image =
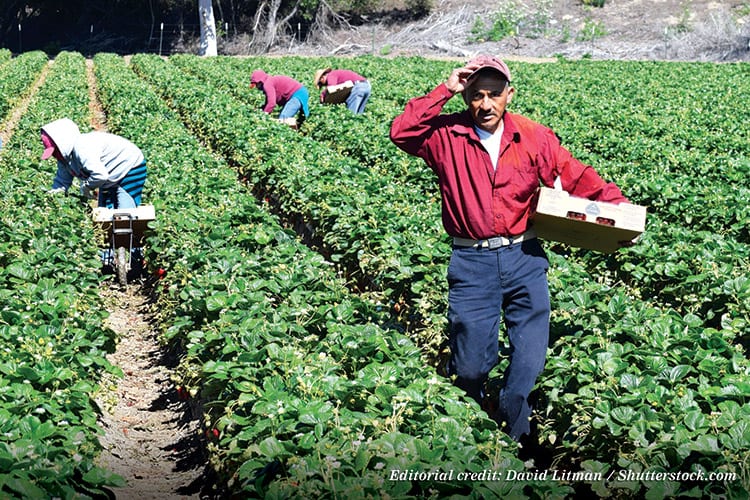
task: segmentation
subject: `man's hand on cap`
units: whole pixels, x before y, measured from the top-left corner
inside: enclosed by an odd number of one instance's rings
[[[477,68],[472,68],[467,65],[463,67],[454,69],[446,82],[446,87],[454,94],[462,92],[465,88],[466,83],[468,76]]]

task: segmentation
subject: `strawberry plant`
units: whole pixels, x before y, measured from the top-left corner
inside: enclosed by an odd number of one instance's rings
[[[113,334],[106,326],[106,312],[102,310],[97,292],[100,279],[97,251],[85,207],[77,198],[47,195],[54,171],[51,165],[39,162],[39,126],[64,114],[85,125],[88,117],[87,89],[84,59],[79,53],[60,53],[0,156],[3,175],[0,179],[2,214],[0,220],[0,345],[0,495],[11,498],[75,498],[104,495],[107,486],[122,484],[120,479],[94,465],[100,446],[98,441],[97,408],[92,398],[104,372],[118,373],[104,357],[114,346]],[[43,66],[33,65],[23,80],[30,82]],[[46,57],[32,52],[25,60],[35,59],[46,65]]]
[[[746,280],[742,279],[747,265],[747,190],[743,185],[717,193],[716,185],[701,183],[691,171],[696,168],[710,179],[738,178],[747,162],[747,150],[734,131],[708,141],[698,135],[705,129],[728,131],[733,129],[711,121],[717,115],[700,114],[695,132],[672,125],[676,114],[693,106],[663,110],[663,101],[649,100],[660,79],[651,77],[652,85],[642,90],[621,86],[642,74],[643,81],[657,69],[664,70],[664,83],[676,79],[698,87],[710,77],[699,78],[700,71],[715,72],[715,66],[636,64],[583,64],[527,65],[530,76],[517,80],[519,88],[528,88],[527,96],[514,100],[521,109],[560,130],[576,155],[599,166],[601,173],[618,172],[621,184],[635,202],[650,205],[649,228],[640,246],[613,256],[602,256],[551,244],[553,267],[551,281],[555,311],[552,330],[556,332],[555,355],[541,385],[550,389],[550,396],[542,396],[552,418],[541,421],[541,436],[563,463],[572,467],[609,468],[619,465],[641,470],[659,463],[669,468],[730,470],[746,474],[729,455],[717,459],[706,443],[730,439],[720,437],[729,428],[699,426],[717,411],[713,398],[706,397],[725,383],[717,380],[710,391],[697,392],[710,378],[703,369],[729,373],[732,383],[747,370],[747,362],[736,354],[746,340]],[[387,161],[387,154],[372,155],[372,146],[357,147],[379,136],[385,152],[389,148],[385,134],[364,133],[347,135],[342,129],[356,129],[357,123],[332,108],[315,110],[304,128],[339,152],[351,155],[378,173],[419,169],[418,162]],[[229,76],[217,81],[217,86],[252,105],[251,97],[243,98],[238,83],[245,68],[258,65],[270,68],[287,62],[258,59],[250,61],[228,61],[224,75],[238,74],[232,91]],[[681,89],[674,102],[703,95],[721,108],[746,86],[738,81],[737,91],[719,97],[709,89]],[[389,79],[382,79],[384,89],[399,88],[390,95],[419,95],[430,88],[403,91],[419,78],[392,78],[395,70],[389,65]],[[690,353],[681,347],[700,345],[705,338],[718,352],[700,351],[701,368],[686,370]],[[658,398],[625,400],[623,390],[634,391],[642,381],[650,390],[665,382]],[[581,66],[585,66],[589,80],[612,82],[589,92],[576,91],[582,86]],[[202,73],[207,66],[182,56],[174,62],[192,74]],[[626,489],[636,492],[648,489],[657,496],[661,486],[650,484],[616,485],[612,491]],[[284,174],[273,172],[264,183],[284,187],[290,182]],[[705,492],[738,491],[733,484],[701,485]],[[277,144],[269,134],[265,145],[279,148],[285,159],[295,155],[292,148]],[[658,137],[662,130],[688,131],[679,142],[671,136]],[[709,155],[723,167],[699,165],[696,160]],[[725,78],[732,80],[740,69],[730,65],[725,70]],[[673,443],[666,452],[653,448],[654,441]],[[651,161],[658,164],[668,161],[667,169],[643,169]],[[600,456],[619,456],[616,464],[603,464]],[[337,239],[336,244],[349,244],[362,238],[355,233],[351,240]],[[296,68],[315,66],[319,61],[295,63]],[[388,223],[398,228],[400,216],[394,213]],[[726,231],[736,238],[735,242],[714,233]],[[664,351],[675,354],[654,365]],[[645,372],[627,368],[646,362]],[[634,106],[656,105],[658,109],[644,111]],[[373,98],[372,113],[378,117],[378,101]],[[299,203],[290,203],[281,209],[295,211]],[[379,247],[379,259],[391,254],[383,247]],[[669,485],[687,491],[697,485]],[[627,439],[608,446],[628,430]],[[581,340],[570,346],[565,340],[571,336]],[[741,159],[734,159],[723,151],[735,151]],[[742,405],[744,393],[731,395]],[[556,112],[565,117],[564,123],[555,120]],[[684,411],[691,408],[689,420],[683,420]],[[689,143],[696,151],[679,150]],[[687,425],[690,433],[680,432],[680,425]],[[586,409],[599,406],[597,415]],[[581,101],[570,104],[570,95]],[[673,340],[676,330],[685,333]],[[612,78],[620,71],[624,78]],[[631,345],[643,346],[634,352]]]
[[[404,324],[403,329],[420,329],[413,337],[431,351],[436,352],[442,339],[444,316],[435,305],[444,286],[444,271],[447,239],[439,230],[438,205],[433,202],[427,207],[419,193],[406,191],[403,186],[390,178],[343,157],[332,156],[329,149],[311,141],[275,141],[276,134],[293,133],[280,127],[270,127],[264,115],[252,113],[228,96],[202,88],[200,84],[186,81],[179,90],[168,81],[180,81],[180,71],[153,58],[137,57],[134,61],[135,69],[150,79],[162,78],[156,83],[195,129],[207,135],[217,148],[221,149],[250,181],[259,197],[268,197],[283,213],[288,225],[299,228],[323,254],[341,265],[357,291],[384,293],[382,301]],[[221,121],[215,119],[210,102],[227,113]],[[195,101],[204,101],[203,112],[196,114]],[[252,134],[241,123],[253,123]],[[413,288],[422,291],[418,300],[411,298],[417,295]],[[155,74],[157,68],[173,76]]]
[[[415,346],[403,334],[378,326],[382,316],[376,306],[350,293],[325,259],[300,244],[259,206],[254,196],[236,181],[236,172],[203,149],[146,84],[135,79],[120,57],[100,55],[95,59],[102,97],[113,128],[125,127],[149,148],[151,160],[162,169],[162,184],[152,186],[152,197],[168,206],[149,242],[150,260],[167,270],[155,290],[165,337],[185,349],[180,386],[196,389],[206,411],[204,419],[214,466],[235,490],[256,496],[329,495],[334,491],[376,495],[389,494],[421,495],[428,487],[447,492],[469,492],[469,485],[434,482],[383,482],[384,468],[400,466],[426,470],[442,462],[477,471],[494,462],[512,469],[524,468],[509,450],[514,447],[493,429],[494,424],[445,380],[424,365]],[[512,491],[513,485],[495,484],[484,490]],[[158,123],[160,134],[150,134],[152,124]],[[155,78],[162,71],[154,66]]]
[[[47,61],[47,55],[40,51],[27,52],[13,59],[9,58],[10,53],[6,50],[0,52],[0,68],[3,70],[0,74],[0,117],[5,117],[17,101],[19,97],[23,96],[26,91],[38,76]]]
[[[475,496],[742,496],[748,487],[747,397],[750,284],[745,274],[749,264],[747,109],[736,106],[748,93],[745,64],[565,61],[544,65],[512,62],[517,92],[512,109],[552,126],[573,153],[619,184],[632,201],[649,206],[647,230],[637,246],[608,256],[547,242],[553,310],[550,355],[540,381],[535,421],[540,447],[526,464],[490,419],[428,365],[444,335],[445,273],[450,244],[442,231],[434,178],[420,161],[396,151],[386,136],[390,122],[410,98],[428,92],[456,63],[415,58],[215,58],[134,56],[132,70],[120,56],[101,54],[95,58],[97,82],[111,131],[126,133],[145,148],[154,171],[145,189],[161,214],[148,241],[148,261],[155,274],[152,292],[164,339],[184,354],[174,379],[182,398],[203,409],[203,433],[212,463],[230,492],[245,496]],[[118,480],[92,465],[98,449],[96,419],[90,398],[102,370],[115,371],[103,356],[114,344],[94,292],[99,282],[97,249],[85,209],[74,197],[43,197],[52,172],[38,161],[38,125],[65,114],[85,128],[89,115],[83,59],[79,54],[57,55],[40,90],[1,153],[0,277],[0,477],[6,496],[96,495]],[[247,89],[246,77],[256,66],[307,82],[315,68],[346,65],[369,77],[375,90],[363,117],[311,100],[313,114],[297,133],[257,112],[262,97]],[[544,467],[609,474],[614,471],[736,474],[736,481],[493,482],[387,480],[391,470],[431,471],[437,468],[480,472],[487,468],[519,472]],[[44,69],[46,58],[39,52],[13,58],[0,50],[3,117]],[[498,384],[508,349],[501,334],[501,356],[491,384]],[[462,109],[456,98],[447,109]]]

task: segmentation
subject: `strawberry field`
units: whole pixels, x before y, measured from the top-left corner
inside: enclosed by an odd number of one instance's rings
[[[401,153],[387,139],[390,123],[410,98],[427,93],[459,63],[418,58],[216,58],[97,55],[93,59],[96,90],[110,131],[127,137],[144,149],[150,168],[143,201],[154,204],[158,215],[147,241],[146,258],[151,276],[145,282],[165,348],[181,353],[173,384],[200,409],[207,456],[226,494],[244,498],[474,497],[561,498],[583,495],[618,498],[704,497],[747,498],[750,487],[750,277],[750,89],[748,64],[564,61],[544,65],[509,61],[517,92],[510,109],[551,126],[574,154],[619,186],[632,202],[649,207],[647,230],[637,245],[608,256],[546,241],[553,312],[548,360],[535,392],[539,449],[519,450],[481,409],[439,373],[446,330],[448,239],[440,224],[440,203],[434,176],[420,160]],[[79,53],[61,52],[50,64],[45,53],[0,53],[0,118],[6,123],[23,98],[29,102],[0,153],[0,496],[31,498],[98,496],[122,480],[94,463],[100,450],[95,393],[105,391],[103,374],[120,372],[104,358],[117,342],[99,305],[98,290],[112,281],[99,273],[98,244],[86,205],[74,196],[48,196],[54,165],[40,161],[39,126],[64,115],[91,129],[86,60]],[[311,115],[297,132],[259,111],[263,94],[248,87],[250,73],[255,69],[290,75],[311,87]],[[315,68],[346,67],[369,77],[374,91],[364,115],[353,116],[342,106],[321,106],[310,84]],[[495,383],[506,364],[503,345]],[[452,112],[463,107],[458,97],[447,105]]]

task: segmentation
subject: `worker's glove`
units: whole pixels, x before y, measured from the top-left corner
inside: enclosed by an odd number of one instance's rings
[[[80,192],[83,197],[87,199],[93,199],[95,196],[94,190],[93,192],[90,187],[86,185],[81,185],[80,190]]]
[[[633,239],[631,240],[618,241],[618,244],[620,248],[626,248],[631,247],[636,245],[640,239],[640,234]]]
[[[57,187],[59,188],[53,188],[48,190],[47,193],[50,194],[64,194],[66,191],[66,189],[62,187]]]

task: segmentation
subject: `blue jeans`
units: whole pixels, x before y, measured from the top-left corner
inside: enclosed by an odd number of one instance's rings
[[[302,87],[293,94],[289,100],[285,103],[280,112],[279,119],[283,119],[295,117],[301,110],[305,119],[309,116],[309,109],[308,105],[309,99],[309,93],[305,87]]]
[[[366,80],[356,83],[352,88],[346,101],[346,105],[349,110],[355,114],[362,114],[364,111],[371,93],[371,84]]]
[[[506,423],[509,436],[516,440],[530,432],[529,418],[532,410],[528,398],[544,365],[548,343],[550,303],[547,278],[548,260],[538,240],[532,239],[513,245],[494,249],[454,248],[448,270],[449,294],[449,312],[451,357],[448,368],[450,373],[457,375],[456,384],[481,404],[489,373],[498,362],[500,321],[503,317],[511,348],[510,363],[505,374],[504,388],[500,390],[498,414],[490,416]]]
[[[103,207],[121,209],[135,208],[141,204],[141,198],[144,185],[147,175],[146,163],[145,162],[130,170],[130,172],[122,179],[118,185],[99,189],[98,206]],[[131,253],[131,261],[136,265],[130,266],[134,269],[138,269],[142,260],[142,248],[138,247],[133,247]],[[114,263],[114,256],[111,248],[101,251],[102,265],[112,267]]]
[[[102,207],[127,209],[128,208],[136,208],[136,203],[134,199],[126,190],[119,186],[114,186],[108,190],[103,189],[99,189],[98,206]],[[116,204],[112,204],[110,200],[114,200],[116,200]]]
[[[111,186],[107,188],[101,188],[99,191],[98,206],[110,208],[120,208],[124,209],[133,208],[140,206],[143,189],[147,175],[147,169],[145,161],[137,166],[132,168],[124,178],[116,185]]]

